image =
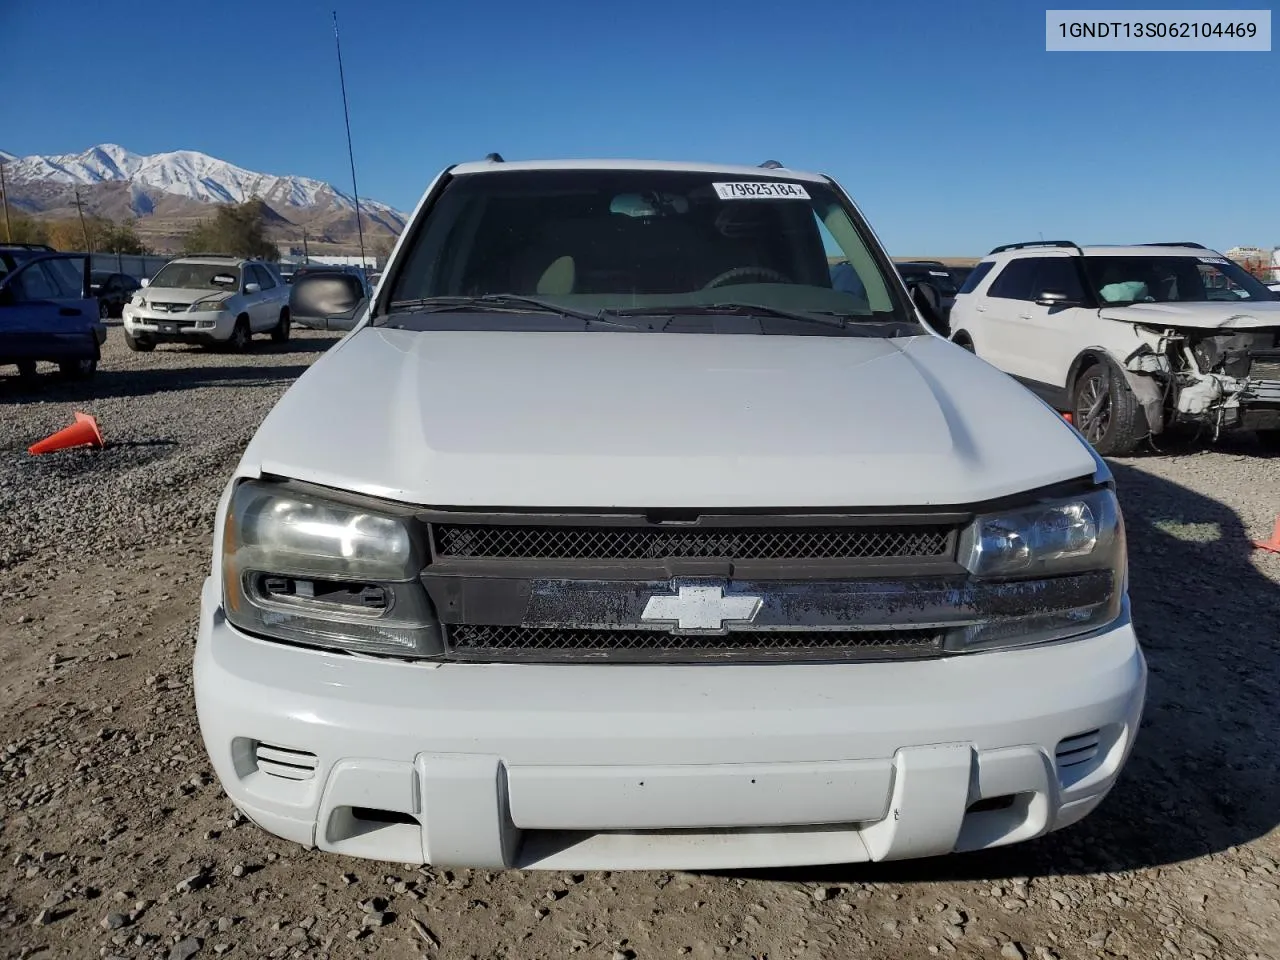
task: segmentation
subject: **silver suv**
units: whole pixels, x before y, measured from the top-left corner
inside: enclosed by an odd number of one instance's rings
[[[201,255],[175,259],[164,266],[123,308],[124,333],[127,345],[134,351],[151,351],[159,342],[178,342],[225,346],[237,352],[248,348],[252,334],[269,334],[274,342],[286,342],[290,335],[289,288],[272,265],[264,261],[234,257]]]

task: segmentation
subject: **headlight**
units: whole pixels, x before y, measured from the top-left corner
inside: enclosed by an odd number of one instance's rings
[[[230,298],[226,296],[212,298],[208,298],[196,301],[189,306],[188,312],[217,312],[225,309]]]
[[[1031,506],[977,517],[960,538],[959,560],[978,581],[1005,581],[1016,599],[988,620],[953,631],[947,647],[960,651],[1024,645],[1064,639],[1097,630],[1121,616],[1127,576],[1127,557],[1122,516],[1113,490],[1102,488],[1069,498],[1047,500]]]
[[[295,484],[251,482],[242,483],[234,491],[225,521],[222,551],[224,606],[228,620],[240,629],[265,637],[339,649],[406,656],[424,656],[441,652],[440,630],[430,601],[418,577],[426,558],[418,527],[407,508]]]
[[[131,305],[146,309],[147,305],[145,297],[139,294],[133,297],[130,301]]]

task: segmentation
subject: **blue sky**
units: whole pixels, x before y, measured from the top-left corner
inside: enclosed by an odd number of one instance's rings
[[[76,0],[0,0],[0,88],[5,89],[0,147],[16,154],[77,152],[100,142],[115,142],[139,153],[195,148],[257,171],[314,176],[350,189],[330,12],[339,14],[361,193],[409,210],[440,167],[497,150],[508,158],[617,156],[757,163],[768,158],[834,175],[849,189],[894,255],[970,255],[1010,240],[1066,237],[1083,243],[1194,238],[1213,246],[1280,244],[1280,53],[1045,53],[1044,5],[1021,2],[805,3],[587,2],[444,4],[392,0],[151,2],[104,5]]]

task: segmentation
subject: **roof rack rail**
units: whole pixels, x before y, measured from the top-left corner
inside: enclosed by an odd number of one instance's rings
[[[767,160],[758,165],[765,169],[785,169],[783,164],[776,160]]]
[[[990,251],[988,256],[1007,251],[1035,247],[1071,248],[1082,254],[1083,252],[1079,245],[1072,241],[1059,240],[1051,241],[1035,241],[1012,243],[998,246]]]
[[[486,155],[485,160],[489,162],[501,163],[505,162],[503,157],[497,152],[491,152]]]
[[[1199,249],[1209,249],[1197,242],[1183,241],[1185,242],[1152,242],[1139,244],[1139,246],[1180,247],[1185,247]]]
[[[38,250],[50,252],[57,252],[52,246],[43,243],[9,242],[0,242],[0,247],[4,247],[14,249],[19,249]]]

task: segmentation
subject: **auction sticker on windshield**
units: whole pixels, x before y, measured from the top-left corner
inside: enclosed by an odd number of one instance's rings
[[[750,199],[794,199],[807,200],[811,198],[803,186],[797,183],[752,181],[748,182],[712,183],[719,198],[723,200]]]

